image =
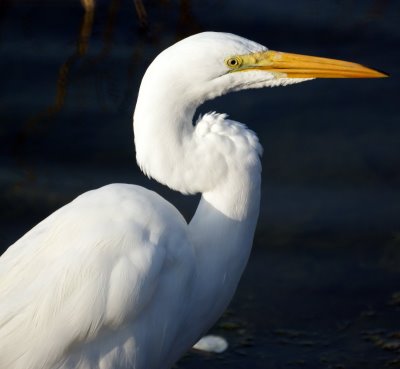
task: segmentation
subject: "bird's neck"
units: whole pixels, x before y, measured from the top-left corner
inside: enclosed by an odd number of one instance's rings
[[[196,295],[194,299],[194,310],[198,307],[207,306],[207,310],[197,309],[197,315],[194,319],[201,319],[201,321],[208,321],[211,326],[224,311],[231,299],[237,287],[238,282],[247,263],[253,241],[254,233],[259,213],[260,193],[260,172],[235,179],[240,182],[240,186],[228,184],[208,193],[203,194],[195,214],[189,225],[190,233],[195,246],[198,272]],[[241,217],[234,219],[235,207],[242,207]]]
[[[156,93],[152,93],[150,98],[145,97],[151,94],[145,94],[142,86],[141,88],[134,116],[134,131],[136,154],[136,158],[139,165],[143,172],[147,175],[175,190],[185,193],[192,193],[197,192],[191,188],[190,182],[192,179],[188,177],[188,170],[190,167],[190,152],[187,147],[193,134],[193,130],[192,119],[195,112],[195,106],[177,104],[169,97],[158,97]]]
[[[261,148],[255,135],[240,124],[225,120],[225,116],[211,115],[205,117],[193,127],[192,120],[197,104],[179,104],[181,96],[157,96],[157,92],[146,95],[141,88],[134,118],[135,142],[138,162],[145,173],[171,188],[184,193],[202,192],[201,201],[189,226],[189,234],[192,239],[196,255],[198,283],[195,289],[196,293],[194,306],[200,307],[192,310],[195,316],[207,320],[212,324],[230,301],[248,259],[252,244],[259,211],[261,172],[259,157]],[[212,306],[206,311],[201,310],[201,306]]]

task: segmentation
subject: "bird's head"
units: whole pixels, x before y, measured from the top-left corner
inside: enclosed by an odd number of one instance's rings
[[[316,78],[371,78],[386,77],[385,74],[358,64],[344,61],[275,51],[270,50],[264,46],[236,35],[232,34],[212,32],[204,32],[189,37],[179,42],[162,52],[154,61],[148,70],[148,74],[164,82],[172,91],[186,97],[196,105],[204,101],[229,92],[252,88],[269,87],[292,84]]]
[[[196,109],[205,101],[230,92],[253,88],[268,87],[290,84],[316,78],[351,78],[384,77],[384,74],[357,64],[336,60],[272,51],[264,46],[233,34],[210,32],[204,32],[187,38],[173,45],[157,56],[147,70],[142,82],[134,115],[135,142],[138,162],[145,173],[161,182],[184,193],[207,192],[223,179],[224,167],[223,162],[242,163],[243,150],[236,156],[232,154],[232,145],[226,145],[212,139],[202,140],[193,139],[193,119]],[[258,152],[253,139],[244,145],[251,153]],[[253,158],[257,157],[257,153],[246,157]],[[210,135],[218,138],[224,135]],[[215,125],[214,129],[218,130],[220,126]],[[207,133],[209,126],[205,125]],[[199,134],[197,138],[205,135]]]

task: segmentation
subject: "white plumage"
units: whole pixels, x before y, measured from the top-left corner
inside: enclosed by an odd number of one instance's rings
[[[229,303],[249,256],[259,209],[261,167],[259,158],[261,147],[255,134],[244,126],[216,113],[207,114],[193,125],[192,121],[197,107],[206,100],[231,91],[267,86],[284,85],[314,78],[311,74],[292,78],[289,73],[274,70],[261,64],[272,54],[263,46],[234,35],[208,32],[189,37],[161,53],[150,66],[142,82],[134,116],[135,143],[138,163],[146,174],[176,190],[186,193],[202,192],[201,201],[191,222],[187,224],[177,209],[154,192],[129,184],[113,184],[83,194],[45,219],[9,248],[0,259],[0,369],[167,369],[209,329]],[[230,65],[230,57],[236,58],[238,65]]]

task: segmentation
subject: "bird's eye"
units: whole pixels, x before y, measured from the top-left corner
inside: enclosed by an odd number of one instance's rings
[[[241,58],[237,57],[231,57],[227,59],[226,59],[225,63],[230,69],[234,69],[238,68],[241,64],[242,63]]]

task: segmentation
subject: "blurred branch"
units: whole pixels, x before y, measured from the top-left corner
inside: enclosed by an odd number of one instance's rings
[[[93,11],[95,7],[95,0],[81,0],[81,3],[85,10],[85,11],[89,12],[87,11]]]
[[[85,11],[79,35],[77,52],[81,57],[86,53],[90,37],[92,30],[93,20],[94,18],[95,0],[81,0],[82,5]]]
[[[109,54],[111,48],[116,21],[118,12],[120,11],[121,0],[111,0],[108,10],[107,17],[107,24],[106,22],[103,38],[103,45],[102,49],[99,54],[94,60],[96,62],[102,59]]]
[[[148,23],[147,20],[147,13],[142,0],[134,0],[134,3],[135,7],[139,20],[140,24],[142,27],[146,27]]]
[[[68,79],[69,72],[71,67],[77,60],[85,55],[87,51],[92,30],[95,6],[95,0],[81,0],[81,3],[84,9],[84,13],[79,32],[76,48],[73,54],[69,56],[59,69],[56,85],[56,91],[54,100],[52,104],[28,120],[28,121],[17,135],[13,146],[13,150],[17,163],[24,168],[28,180],[34,180],[34,173],[32,168],[28,168],[20,154],[21,150],[28,138],[33,132],[38,130],[39,125],[43,120],[47,121],[56,114],[60,112],[64,105],[67,93]],[[43,130],[44,126],[43,125],[39,127]]]
[[[180,31],[178,33],[178,39],[180,39],[201,31],[201,27],[200,26],[193,15],[191,7],[191,3],[190,0],[180,0],[179,5],[180,14],[179,17],[179,26]]]

